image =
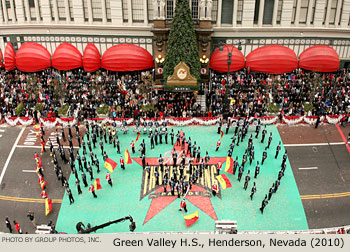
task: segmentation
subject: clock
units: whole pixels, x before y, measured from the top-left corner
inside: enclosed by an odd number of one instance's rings
[[[182,80],[186,78],[187,76],[187,70],[183,68],[179,68],[181,69],[178,69],[177,73],[177,77]]]

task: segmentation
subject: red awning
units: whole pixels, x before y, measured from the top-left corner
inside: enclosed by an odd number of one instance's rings
[[[101,65],[101,57],[100,53],[94,44],[90,43],[86,46],[86,47],[84,51],[83,58],[83,64],[84,70],[89,72],[93,72],[99,69]]]
[[[17,50],[16,59],[16,67],[20,70],[26,72],[31,72],[40,71],[45,69],[51,66],[51,55],[47,49],[41,45],[37,43],[32,42],[28,42],[23,44],[22,44],[18,51]]]
[[[5,50],[4,58],[5,62],[5,70],[8,71],[9,71],[15,68],[16,61],[15,56],[15,52],[13,47],[11,43],[7,43]]]
[[[132,44],[119,44],[111,47],[103,54],[101,64],[103,68],[113,71],[136,71],[148,69],[152,68],[154,66],[153,59],[152,55],[145,49],[139,46]]]
[[[267,45],[269,46],[264,46],[256,49],[249,53],[246,59],[246,67],[253,71],[267,73],[275,74],[286,73],[290,72],[298,68],[298,59],[294,51],[287,47],[279,45]]]
[[[299,57],[299,67],[308,70],[319,72],[333,72],[339,69],[339,63],[340,65],[339,57],[336,51],[332,47],[324,45],[316,45],[308,48],[301,53]]]
[[[62,70],[69,70],[77,68],[82,67],[82,56],[78,49],[71,44],[67,43],[61,43],[56,49],[52,57],[52,66],[57,69]]]
[[[232,45],[225,45],[223,46],[223,50],[221,53],[219,49],[215,50],[210,59],[210,63],[209,67],[214,70],[220,72],[228,72],[228,66],[227,62],[228,58],[228,52],[232,52],[231,62],[230,67],[230,72],[236,71],[241,69],[243,68],[245,64],[245,60],[244,56],[237,48]]]

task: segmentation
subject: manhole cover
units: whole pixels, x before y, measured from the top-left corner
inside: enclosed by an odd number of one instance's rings
[[[317,147],[312,147],[313,152],[317,152],[317,150],[318,152]]]

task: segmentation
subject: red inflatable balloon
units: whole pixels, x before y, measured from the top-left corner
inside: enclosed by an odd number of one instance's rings
[[[244,67],[245,63],[245,59],[243,54],[237,48],[232,45],[224,45],[221,53],[219,49],[215,50],[210,59],[210,63],[209,67],[214,70],[220,72],[228,72],[228,66],[227,62],[228,58],[228,54],[230,51],[232,55],[231,57],[230,72],[236,71],[241,69]]]
[[[2,62],[3,57],[1,49],[0,50],[0,68],[4,67],[3,63]]]
[[[84,70],[89,72],[93,72],[99,69],[101,65],[101,57],[100,53],[94,44],[90,43],[86,46],[86,47],[84,51],[83,60],[83,64]]]
[[[7,43],[5,50],[4,58],[5,62],[5,70],[9,71],[15,68],[16,61],[15,56],[15,52],[13,47],[11,43]]]
[[[52,57],[52,66],[57,69],[61,70],[65,70],[65,71],[77,68],[82,67],[82,56],[78,49],[71,44],[67,43],[61,43],[56,49]]]
[[[132,44],[119,44],[109,48],[103,55],[101,63],[103,68],[113,71],[135,71],[149,69],[154,66],[153,58],[151,54],[145,49],[136,45]]]
[[[26,72],[34,72],[43,70],[50,67],[51,65],[51,55],[47,49],[43,46],[37,43],[32,42],[28,42],[23,44],[22,44],[16,55],[16,67],[20,70]]]
[[[249,53],[246,59],[246,67],[252,71],[275,74],[287,73],[292,71],[298,68],[298,59],[294,51],[287,47],[279,45],[267,45],[269,46],[264,46],[256,49]]]
[[[340,62],[339,57],[336,51],[332,47],[324,45],[316,45],[308,48],[301,53],[299,57],[299,67],[308,70],[319,72],[333,72],[338,70]]]

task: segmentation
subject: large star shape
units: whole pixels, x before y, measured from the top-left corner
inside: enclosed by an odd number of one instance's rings
[[[215,212],[210,199],[211,195],[211,188],[205,188],[203,185],[195,183],[187,196],[186,197],[187,200],[200,209],[213,219],[216,220],[218,219]],[[163,186],[157,186],[157,184],[154,188],[147,192],[147,194],[152,201],[144,221],[144,225],[145,224],[170,204],[178,198],[177,196],[173,196],[163,192]],[[177,152],[178,156],[177,164],[179,163],[184,151],[187,152],[188,146],[186,141],[184,150],[181,146],[175,144],[172,150]],[[217,165],[219,161],[223,164],[226,160],[226,157],[211,157],[207,165]],[[171,151],[167,151],[163,156],[164,161],[164,165],[172,165],[173,161],[171,155]],[[151,166],[154,165],[156,166],[159,165],[158,160],[159,157],[151,157],[146,159],[146,163]],[[142,166],[142,158],[133,158],[133,160]],[[186,164],[188,164],[189,158],[191,156],[186,154]],[[143,171],[143,180],[147,179],[146,178],[146,171]],[[170,192],[170,187],[167,185],[167,192]],[[140,201],[144,196],[141,190],[141,194]],[[194,162],[194,166],[200,163]],[[219,192],[218,196],[221,198],[221,194]],[[183,135],[183,131],[181,130],[180,134]],[[211,181],[212,183],[215,181]]]

